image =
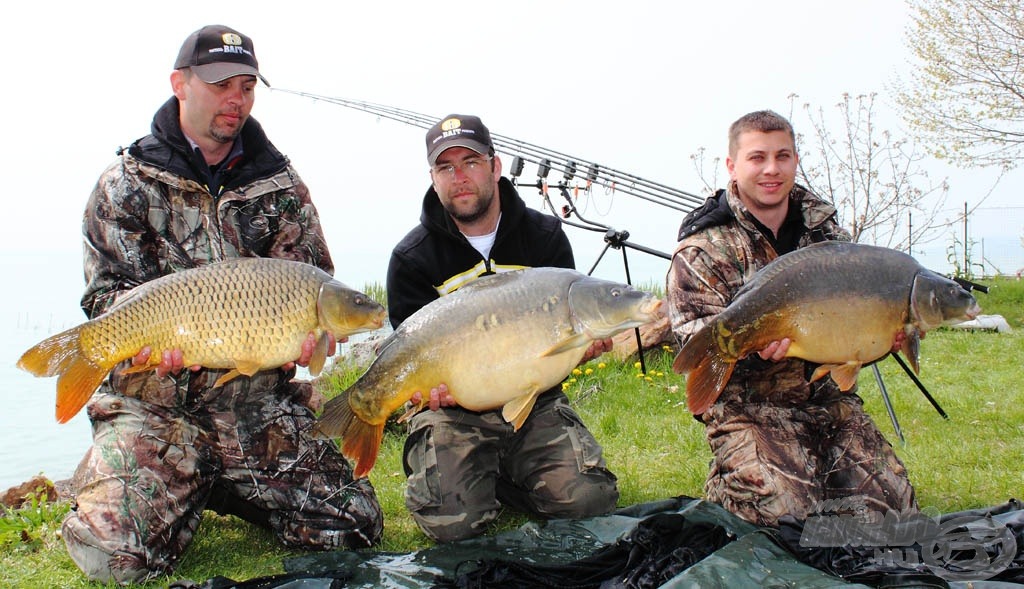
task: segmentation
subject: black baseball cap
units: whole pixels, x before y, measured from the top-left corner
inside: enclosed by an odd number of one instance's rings
[[[209,83],[216,83],[238,75],[254,75],[269,87],[269,82],[260,74],[252,40],[247,36],[229,27],[221,25],[208,25],[192,33],[184,42],[175,61],[174,69],[190,68],[202,81]]]
[[[426,138],[427,157],[429,165],[435,165],[437,157],[444,151],[453,147],[464,147],[472,150],[482,155],[491,155],[495,152],[489,131],[478,116],[451,114],[442,119],[427,131]]]

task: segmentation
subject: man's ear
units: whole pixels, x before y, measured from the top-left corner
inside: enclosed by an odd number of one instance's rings
[[[183,71],[179,69],[171,71],[170,80],[173,95],[180,100],[184,100],[185,96],[184,87],[186,83],[186,77]]]

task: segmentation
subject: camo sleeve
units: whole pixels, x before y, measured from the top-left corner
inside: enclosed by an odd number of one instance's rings
[[[715,261],[702,248],[683,244],[677,250],[673,256],[666,282],[666,296],[672,331],[680,344],[684,343],[716,315],[724,310],[731,298],[731,294],[726,280],[716,269]]]

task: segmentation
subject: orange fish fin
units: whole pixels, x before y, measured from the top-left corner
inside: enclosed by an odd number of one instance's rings
[[[688,373],[686,391],[688,408],[693,415],[703,414],[718,398],[732,374],[735,366],[735,360],[729,360],[717,355],[707,357],[694,369]]]
[[[709,324],[697,332],[683,345],[673,362],[673,370],[678,373],[687,375],[686,391],[688,408],[693,415],[699,415],[705,412],[717,399],[732,373],[737,359],[724,357],[715,341],[713,324]]]
[[[368,474],[375,464],[383,436],[384,423],[376,425],[367,423],[356,417],[352,422],[345,435],[342,447],[342,451],[345,456],[355,460],[356,464],[354,471],[355,478],[360,478]]]
[[[409,419],[414,415],[420,411],[423,407],[427,405],[427,402],[423,401],[418,404],[411,404],[406,410],[397,420],[398,423],[403,423]]]
[[[522,426],[532,410],[540,390],[535,389],[530,392],[515,398],[509,401],[503,406],[502,415],[505,421],[513,424],[514,431],[518,431]]]
[[[79,354],[79,336],[81,325],[47,338],[24,353],[17,362],[18,367],[38,377],[50,377],[63,373]]]
[[[59,423],[65,423],[75,416],[88,401],[106,377],[110,370],[97,365],[80,355],[75,355],[64,369],[57,381],[56,418]]]
[[[329,343],[329,336],[327,332],[324,332],[317,341],[314,348],[313,353],[307,368],[309,372],[312,376],[316,376],[320,374],[326,362]]]
[[[913,370],[915,374],[919,374],[919,360],[920,338],[920,332],[915,328],[907,333],[902,345],[901,350]]]
[[[236,369],[232,369],[217,379],[213,386],[213,388],[219,387],[243,374],[240,370]]]
[[[345,391],[326,403],[322,415],[314,427],[314,432],[318,437],[343,438],[342,453],[347,457],[356,461],[354,475],[357,479],[366,475],[374,466],[382,439],[384,423],[373,425],[362,420],[353,412],[349,398],[349,392]]]
[[[834,364],[824,364],[817,367],[810,377],[809,382],[815,382],[829,374],[832,370],[838,366]]]
[[[141,364],[127,367],[119,370],[119,374],[133,374],[143,372],[150,370],[154,370],[157,366],[154,364]]]
[[[847,363],[833,366],[831,370],[831,377],[838,385],[841,391],[848,391],[856,385],[858,377],[862,364],[858,362],[849,362]]]

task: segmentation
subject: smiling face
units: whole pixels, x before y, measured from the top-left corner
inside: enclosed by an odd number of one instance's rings
[[[787,198],[795,183],[798,158],[792,137],[785,131],[781,130],[764,132],[755,130],[740,133],[736,139],[734,152],[725,161],[732,181],[736,182],[738,195],[745,206],[756,216],[770,211],[785,210],[788,202]]]

